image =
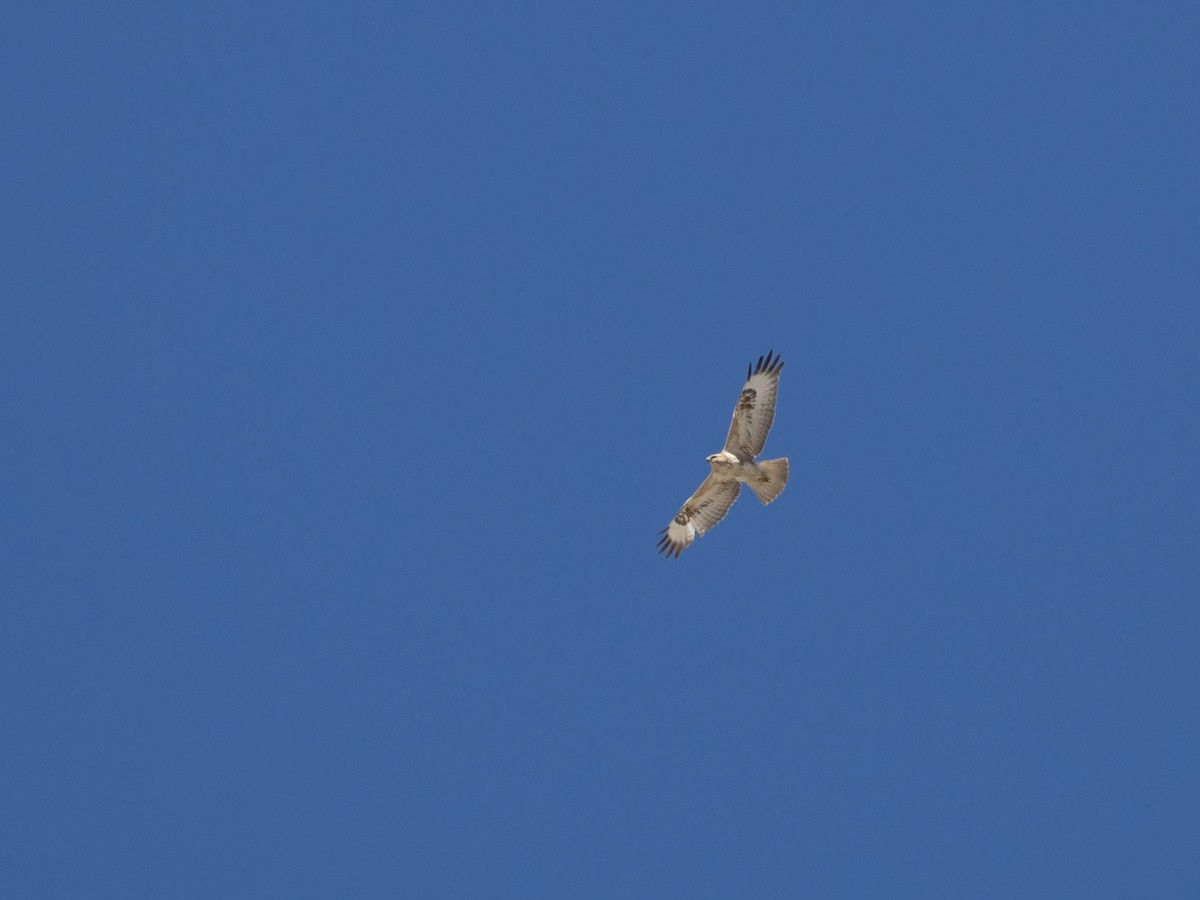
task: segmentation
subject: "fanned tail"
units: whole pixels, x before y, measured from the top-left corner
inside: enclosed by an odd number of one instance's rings
[[[781,494],[787,483],[789,472],[788,458],[779,458],[758,463],[761,470],[760,480],[748,481],[748,485],[764,505],[769,504]]]

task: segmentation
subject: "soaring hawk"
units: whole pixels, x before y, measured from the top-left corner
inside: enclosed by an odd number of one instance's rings
[[[774,419],[779,381],[784,362],[771,351],[748,368],[747,377],[734,412],[724,451],[706,457],[712,471],[662,533],[658,544],[659,552],[669,557],[678,557],[694,540],[720,522],[738,497],[741,483],[746,483],[765,506],[777,498],[786,485],[789,472],[787,457],[758,462],[754,459],[762,450]]]

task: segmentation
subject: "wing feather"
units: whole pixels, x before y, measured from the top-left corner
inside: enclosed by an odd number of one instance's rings
[[[744,462],[761,454],[774,419],[780,374],[784,364],[781,358],[771,351],[764,357],[760,356],[756,364],[749,365],[747,378],[737,402],[724,449],[735,454]]]
[[[717,477],[714,473],[709,475],[697,490],[685,503],[671,523],[662,531],[658,544],[659,552],[669,557],[678,557],[695,539],[713,527],[723,519],[739,495],[740,485],[738,481]]]

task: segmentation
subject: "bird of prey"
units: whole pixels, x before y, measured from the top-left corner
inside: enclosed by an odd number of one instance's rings
[[[755,457],[762,451],[775,415],[778,387],[783,361],[772,351],[748,367],[747,378],[736,405],[724,450],[706,457],[712,471],[661,534],[658,546],[660,554],[677,557],[696,539],[721,521],[738,497],[741,483],[746,483],[764,505],[771,503],[784,489],[789,475],[788,458],[782,458],[756,462]]]

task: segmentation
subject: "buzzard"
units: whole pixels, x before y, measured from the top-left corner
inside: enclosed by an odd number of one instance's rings
[[[771,351],[748,368],[747,377],[736,406],[724,450],[706,457],[712,471],[661,534],[658,544],[659,552],[667,557],[678,557],[694,540],[720,522],[738,497],[741,483],[746,483],[765,506],[777,498],[786,485],[789,472],[787,457],[758,462],[754,459],[762,450],[774,419],[779,380],[784,361]]]

